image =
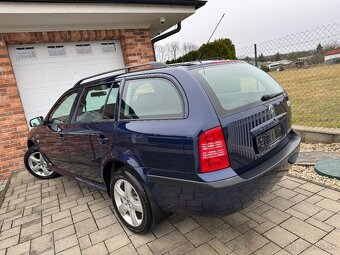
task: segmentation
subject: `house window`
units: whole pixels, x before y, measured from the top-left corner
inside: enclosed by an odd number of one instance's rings
[[[77,44],[76,47],[77,54],[80,55],[92,54],[92,49],[90,44]]]
[[[66,55],[64,46],[62,45],[58,45],[56,46],[47,46],[48,50],[48,53],[50,57],[62,56]]]
[[[19,47],[21,48],[16,48],[17,59],[26,59],[35,58],[36,56],[35,48],[33,47]]]
[[[115,43],[109,42],[111,43],[101,43],[102,52],[105,53],[107,53],[116,52],[116,48]]]

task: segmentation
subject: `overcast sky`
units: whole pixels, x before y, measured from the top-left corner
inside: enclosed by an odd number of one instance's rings
[[[295,33],[301,32],[325,25],[337,23],[340,24],[340,0],[208,0],[208,3],[193,15],[182,22],[182,29],[179,33],[159,42],[160,46],[173,41],[186,42],[191,42],[200,45],[206,42],[223,13],[227,14],[212,39],[224,38],[226,37],[231,39],[237,48],[253,45],[256,41],[258,43],[278,38]]]

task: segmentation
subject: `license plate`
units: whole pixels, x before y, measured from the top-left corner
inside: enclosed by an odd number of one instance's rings
[[[272,128],[255,137],[255,138],[257,153],[261,153],[267,150],[271,147],[279,140],[283,137],[283,133],[280,123]]]

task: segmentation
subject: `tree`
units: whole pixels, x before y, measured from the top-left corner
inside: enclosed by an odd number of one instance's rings
[[[281,57],[279,52],[277,52],[277,54],[275,56],[275,61],[277,61],[281,60]]]
[[[261,53],[258,58],[258,61],[261,62],[265,62],[266,60],[263,54],[264,53]]]
[[[317,46],[316,51],[313,55],[311,59],[310,58],[310,63],[313,64],[320,64],[324,62],[323,47],[320,43]]]
[[[214,59],[218,58],[227,59],[236,59],[235,48],[230,39],[224,38],[226,39],[222,39],[216,40],[207,44],[203,44],[199,49],[192,51],[176,59],[171,60],[173,61],[169,61],[166,63],[175,63],[184,62],[195,61],[201,52],[202,52],[200,59],[202,60],[207,59]]]
[[[243,61],[248,62],[250,62],[252,59],[248,56],[246,56],[243,60]]]
[[[155,45],[155,53],[157,61],[164,62],[168,60],[168,56],[167,52],[168,54],[166,47],[164,46],[159,45]]]
[[[180,51],[180,47],[178,42],[172,42],[170,45],[170,49],[171,59],[177,59],[177,58],[179,55]]]
[[[319,43],[317,46],[316,51],[318,52],[322,52],[323,50],[323,46]]]
[[[182,54],[184,55],[188,53],[197,49],[198,47],[198,46],[192,43],[185,42],[184,44],[183,42],[182,50]]]

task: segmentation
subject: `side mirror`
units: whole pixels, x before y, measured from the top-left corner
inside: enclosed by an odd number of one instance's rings
[[[43,117],[41,116],[34,118],[29,121],[29,125],[32,127],[37,127],[35,126],[43,125],[44,123]]]

